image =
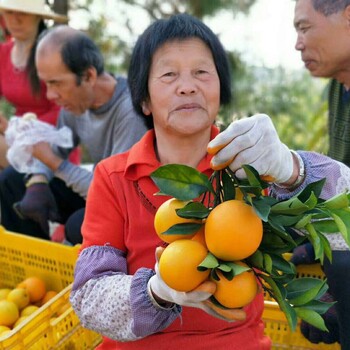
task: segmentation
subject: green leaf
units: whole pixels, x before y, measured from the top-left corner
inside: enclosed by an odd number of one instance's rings
[[[260,270],[264,268],[264,259],[263,254],[260,250],[256,250],[253,254],[246,259],[247,263],[251,265],[256,268],[260,269]]]
[[[318,300],[312,300],[312,301],[303,305],[303,308],[315,311],[316,312],[321,315],[325,313],[330,307],[336,303],[337,302],[325,302]]]
[[[252,198],[252,205],[255,210],[255,211],[262,221],[266,222],[268,221],[269,213],[270,215],[271,206],[265,201],[263,196],[262,196],[258,198]]]
[[[314,299],[318,295],[320,291],[326,283],[326,281],[315,278],[304,277],[306,278],[297,278],[292,281],[286,285],[287,299],[291,305],[299,306],[308,303]]]
[[[205,206],[201,203],[197,202],[191,202],[187,204],[182,208],[176,210],[177,215],[183,218],[202,219],[204,219],[208,217],[210,210]]]
[[[323,247],[324,254],[332,263],[332,252],[330,244],[328,240],[323,234],[319,234],[319,236],[321,243]]]
[[[321,193],[325,183],[326,179],[325,178],[309,184],[298,194],[298,198],[303,202],[306,202],[312,193],[318,198],[320,197]]]
[[[285,300],[287,293],[285,289],[284,285],[281,284],[277,282],[270,276],[263,274],[258,275],[271,287],[272,293],[273,298],[280,303],[281,302],[285,302]]]
[[[339,230],[339,231],[342,235],[348,246],[350,246],[350,210],[348,209],[333,209],[330,214],[334,220]]]
[[[287,302],[283,300],[284,301],[279,302],[279,305],[281,309],[284,313],[288,322],[289,326],[293,332],[295,332],[297,325],[298,321],[297,316],[297,314],[294,308]]]
[[[207,255],[205,258],[197,267],[197,268],[199,271],[203,271],[209,269],[213,269],[219,266],[219,262],[215,256],[211,253],[209,251]]]
[[[341,193],[329,199],[322,203],[322,207],[323,206],[329,209],[339,209],[347,207],[349,207],[349,199],[346,193]]]
[[[324,233],[338,233],[339,231],[339,229],[334,219],[325,219],[321,220],[313,221],[312,225],[313,225],[316,230],[321,232]]]
[[[305,229],[308,231],[309,235],[307,236],[313,247],[315,255],[315,260],[320,259],[322,264],[324,257],[324,251],[323,242],[320,238],[320,234],[316,231],[312,224],[310,223],[305,226]]]
[[[312,192],[309,197],[304,203],[309,209],[309,210],[315,208],[318,203],[318,200],[314,193],[315,192]]]
[[[296,269],[294,265],[281,256],[276,254],[270,254],[270,259],[271,257],[272,261],[273,268],[277,270],[286,274],[296,275]]]
[[[298,317],[317,328],[323,331],[328,331],[328,330],[325,325],[323,318],[316,312],[307,308],[295,308]]]
[[[160,190],[158,194],[171,196],[181,200],[191,200],[197,198],[206,191],[214,192],[213,188],[209,180],[206,176],[195,169],[186,165],[174,164],[169,164],[159,167],[158,169],[151,173],[151,177]]]
[[[243,165],[242,167],[246,174],[248,181],[250,185],[256,187],[260,187],[260,193],[264,187],[265,189],[266,187],[266,183],[264,183],[261,179],[259,174],[252,166],[248,165]]]
[[[293,245],[295,245],[295,241],[293,239],[287,231],[285,227],[281,225],[277,222],[276,223],[275,218],[270,216],[269,219],[268,223],[273,230],[273,232],[286,241],[292,244]]]
[[[311,213],[310,215],[309,213],[308,215],[302,216],[300,220],[295,224],[295,228],[298,229],[304,228],[307,224],[311,223],[312,217]]]
[[[224,170],[221,173],[222,177],[222,181],[224,196],[224,201],[235,199],[235,189],[234,182],[231,176]]]
[[[298,221],[299,222],[300,222],[304,216],[302,215],[295,216],[281,215],[274,215],[273,218],[274,222],[280,225],[280,226],[289,227],[293,227],[297,228]]]
[[[170,227],[167,231],[163,232],[162,233],[162,234],[167,235],[175,235],[179,234],[186,235],[190,235],[198,231],[200,231],[199,230],[203,224],[191,223],[179,223],[181,224],[176,224]]]
[[[309,207],[302,202],[297,198],[293,197],[288,200],[283,201],[279,202],[273,206],[271,208],[271,212],[276,214],[291,215],[298,215],[302,214],[308,210],[309,210]]]
[[[265,253],[263,254],[264,260],[264,270],[270,274],[271,274],[272,270],[272,266],[273,266],[272,260],[269,254]]]

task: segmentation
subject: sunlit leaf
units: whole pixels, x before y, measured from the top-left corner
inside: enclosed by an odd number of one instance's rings
[[[211,253],[209,252],[203,261],[198,265],[197,269],[201,271],[208,269],[213,269],[219,266],[219,262],[217,258]]]
[[[314,299],[319,293],[319,292],[327,281],[314,278],[304,277],[306,278],[299,278],[295,279],[286,285],[287,297],[288,301],[293,305],[298,306],[308,303]]]
[[[324,331],[328,331],[327,327],[326,326],[322,317],[316,312],[307,308],[295,308],[298,317],[317,328]]]
[[[264,201],[263,197],[258,198],[260,199],[253,198],[252,201],[252,206],[254,207],[255,211],[262,221],[263,221],[267,222],[271,208],[271,206]]]
[[[305,227],[305,228],[308,232],[309,233],[308,238],[313,247],[315,255],[315,260],[320,259],[322,263],[323,262],[324,254],[324,250],[321,239],[320,240],[320,235],[311,224],[307,224]]]
[[[190,235],[198,231],[200,231],[199,230],[203,224],[191,223],[179,223],[181,224],[176,224],[170,227],[167,231],[163,232],[162,233],[162,234],[167,235],[175,235],[179,234],[186,235]]]
[[[348,197],[346,193],[341,193],[323,202],[322,206],[323,206],[329,209],[339,209],[347,207],[349,207],[349,201]]]
[[[273,272],[272,271],[273,263],[272,265],[272,260],[269,254],[265,253],[263,254],[264,262],[264,270],[269,273]]]
[[[305,304],[301,307],[304,309],[309,309],[314,311],[322,315],[323,314],[332,306],[337,302],[325,302],[317,300],[313,300],[308,303]]]
[[[224,199],[225,201],[233,199],[235,199],[235,190],[234,183],[232,179],[226,171],[223,171],[222,174],[222,182],[224,195]]]
[[[213,188],[208,178],[203,174],[191,167],[178,164],[169,164],[160,167],[151,173],[151,177],[160,190],[158,194],[167,195],[182,200],[191,200],[197,198],[206,191],[214,192]]]
[[[350,246],[350,211],[347,207],[347,209],[336,209],[332,210],[330,214],[333,218],[339,230],[339,231],[342,235],[348,246]]]
[[[201,203],[197,202],[191,202],[187,204],[182,208],[176,210],[177,215],[183,218],[204,219],[209,215],[210,210],[205,206]]]
[[[320,196],[325,183],[326,179],[324,179],[326,178],[322,179],[307,185],[298,195],[298,199],[299,197],[300,201],[305,202],[311,197],[309,196],[313,193],[318,199]]]
[[[287,215],[299,215],[304,213],[310,208],[302,202],[297,198],[296,197],[292,197],[291,199],[283,201],[280,202],[271,207],[271,212],[273,213]]]

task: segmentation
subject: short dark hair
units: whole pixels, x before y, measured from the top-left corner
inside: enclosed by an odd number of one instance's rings
[[[90,37],[84,33],[80,31],[72,29],[66,26],[61,25],[45,31],[40,37],[39,41],[46,37],[48,43],[53,47],[57,48],[61,54],[62,60],[69,70],[77,76],[77,84],[80,85],[82,77],[88,68],[93,67],[96,69],[97,75],[101,75],[104,71],[104,59],[98,47]]]
[[[313,6],[316,11],[321,13],[325,16],[328,16],[341,11],[345,10],[346,7],[350,5],[350,0],[312,0],[312,2]]]
[[[167,42],[178,40],[184,40],[190,38],[198,38],[204,42],[211,51],[218,74],[220,82],[220,104],[228,104],[231,99],[231,75],[227,55],[221,43],[218,38],[211,29],[198,19],[187,14],[178,14],[170,17],[171,18],[157,20],[148,27],[138,39],[134,48],[131,58],[128,74],[128,80],[134,107],[139,113],[143,114],[141,104],[149,98],[148,83],[149,73],[153,55],[158,48]]]

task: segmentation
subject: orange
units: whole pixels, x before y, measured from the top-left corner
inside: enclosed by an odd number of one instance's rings
[[[10,327],[16,322],[19,317],[19,311],[17,306],[14,302],[6,300],[1,300],[0,303],[0,326],[5,326]]]
[[[20,316],[14,324],[13,327],[14,328],[21,324],[28,316]]]
[[[37,302],[43,298],[46,292],[46,288],[45,283],[41,278],[34,276],[27,278],[23,281],[17,285],[17,288],[23,288],[27,290],[29,295],[30,300],[31,304]]]
[[[255,252],[261,243],[263,232],[263,227],[262,222],[251,206],[240,200],[230,200],[221,203],[213,209],[208,216],[205,225],[205,238],[208,249],[213,255],[220,259],[228,261],[242,260]]]
[[[59,316],[61,315],[71,307],[70,303],[67,303],[63,305],[57,310],[57,315]]]
[[[210,271],[209,269],[205,271],[198,271],[197,267],[205,258],[208,252],[205,246],[198,242],[193,240],[181,239],[183,240],[178,240],[171,243],[164,249],[159,261],[159,269],[160,275],[164,282],[170,287],[178,291],[182,291],[187,292],[193,290],[208,278]]]
[[[253,270],[247,271],[237,275],[230,281],[221,273],[221,271],[217,270],[217,273],[220,279],[219,282],[212,278],[212,280],[217,284],[217,289],[213,295],[218,302],[222,305],[228,308],[240,308],[250,303],[255,297],[258,291],[258,284],[255,276]],[[242,265],[247,266],[246,264],[240,263]]]
[[[194,236],[193,236],[191,240],[196,241],[200,243],[204,246],[206,247],[205,236],[204,230],[204,226],[203,224],[199,231],[196,232]]]
[[[19,288],[15,288],[11,290],[6,299],[15,303],[20,311],[22,309],[25,307],[29,304],[30,300],[28,291],[25,289]]]
[[[187,223],[201,223],[201,220],[182,218],[176,214],[176,210],[184,207],[188,202],[179,200],[175,198],[171,198],[160,205],[155,215],[154,222],[155,231],[160,238],[165,242],[170,243],[176,240],[181,239],[190,239],[196,234],[177,234],[173,235],[163,234],[165,232],[172,226],[176,224]]]
[[[11,331],[11,328],[10,328],[6,326],[0,326],[0,335],[4,332]]]
[[[48,302],[48,301],[54,297],[58,294],[56,291],[50,290],[51,291],[47,291],[41,301],[41,306]]]
[[[7,296],[11,290],[10,288],[3,288],[1,289],[0,290],[0,300],[6,299]]]
[[[21,310],[20,314],[21,318],[23,316],[28,316],[35,312],[35,311],[39,309],[39,306],[33,305],[29,305],[26,307],[22,310]]]

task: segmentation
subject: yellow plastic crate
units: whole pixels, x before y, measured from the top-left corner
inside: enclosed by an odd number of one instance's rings
[[[59,292],[56,296],[30,316],[8,334],[0,337],[0,350],[31,349],[39,350],[56,349],[94,349],[101,340],[101,336],[96,333],[82,327],[77,317],[69,303],[69,296],[73,279],[74,267],[78,254],[79,246],[72,247],[7,231],[0,225],[0,288],[8,287],[12,288],[28,276],[40,276],[46,283],[47,289]],[[61,315],[57,317],[57,311],[67,308]]]
[[[323,344],[325,343],[314,344],[308,341],[302,334],[298,324],[298,326],[295,332],[291,332],[284,314],[279,308],[278,304],[273,301],[269,301],[265,300],[265,304],[263,316],[263,320],[265,325],[265,334],[271,338],[272,342],[272,350],[280,350],[284,349],[293,350],[340,350],[340,346],[339,343],[331,344]]]

